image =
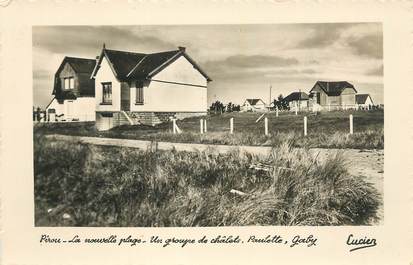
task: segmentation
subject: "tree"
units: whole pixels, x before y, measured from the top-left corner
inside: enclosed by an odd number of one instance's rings
[[[210,107],[210,111],[214,111],[215,115],[217,113],[222,113],[224,111],[225,107],[223,103],[217,100],[218,101],[213,102],[211,106]]]
[[[235,111],[239,112],[241,110],[240,105],[234,105],[233,104],[232,111],[236,112]]]
[[[277,98],[278,99],[274,99],[274,108],[276,107],[280,110],[287,110],[288,108],[288,102],[285,101],[283,96],[282,95],[281,93]]]
[[[233,102],[229,102],[226,107],[226,112],[232,112],[233,110],[233,106],[235,106],[231,103]]]
[[[41,112],[41,108],[39,107],[37,107],[36,115],[37,121],[40,121],[41,117],[40,112]]]

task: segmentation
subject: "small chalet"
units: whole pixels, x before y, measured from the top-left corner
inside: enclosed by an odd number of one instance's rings
[[[358,108],[367,108],[367,109],[371,108],[374,104],[372,99],[370,95],[368,94],[357,94],[356,97],[356,103]]]
[[[310,91],[310,96],[309,105],[314,105],[318,107],[327,108],[356,108],[356,102],[355,97],[357,92],[353,85],[346,81],[331,82],[327,81],[317,81],[313,87]]]
[[[293,92],[284,98],[283,101],[287,102],[288,106],[289,106],[290,110],[295,110],[297,109],[298,111],[303,109],[307,109],[308,107],[309,95],[304,92]]]
[[[47,113],[51,121],[59,120],[68,121],[95,121],[95,81],[89,78],[95,66],[96,60],[90,59],[71,57],[65,57],[55,74],[53,92],[52,91],[53,98],[46,108]]]
[[[124,124],[142,124],[153,125],[170,120],[172,118],[180,119],[188,117],[205,115],[207,111],[207,84],[212,80],[187,53],[183,46],[176,50],[154,53],[140,53],[106,49],[104,45],[91,76],[95,80],[96,86],[95,90],[96,126],[98,130],[105,130]]]
[[[241,107],[241,111],[256,112],[266,111],[267,110],[265,102],[261,99],[246,99],[242,106]]]

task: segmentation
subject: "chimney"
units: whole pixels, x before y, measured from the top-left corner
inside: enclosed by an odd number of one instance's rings
[[[103,49],[106,49],[105,44],[104,42],[103,45]]]
[[[178,49],[183,52],[185,52],[186,48],[187,47],[179,46],[178,45]]]

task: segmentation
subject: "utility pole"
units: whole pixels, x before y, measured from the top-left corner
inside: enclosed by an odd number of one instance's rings
[[[271,103],[272,97],[272,85],[270,85],[270,92],[269,97],[270,95],[269,100],[269,110],[271,106],[272,101]]]
[[[214,94],[214,99],[215,109],[214,114],[216,114],[217,110],[216,98],[216,94]]]

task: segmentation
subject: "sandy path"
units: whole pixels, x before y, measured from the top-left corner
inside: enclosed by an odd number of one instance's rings
[[[372,183],[378,191],[382,197],[382,201],[384,201],[384,150],[369,150],[347,149],[342,150],[347,160],[349,173],[354,176],[357,176],[363,178],[368,182]],[[319,159],[324,159],[328,156],[332,155],[339,150],[335,149],[311,149],[315,152],[320,152]],[[378,215],[380,219],[377,223],[374,223],[374,225],[382,225],[384,222],[384,209],[382,204],[378,211]]]

